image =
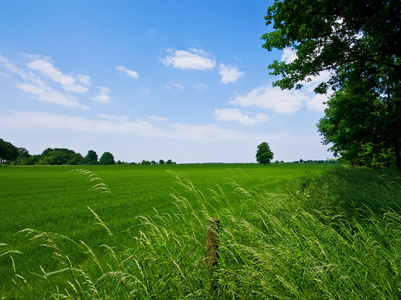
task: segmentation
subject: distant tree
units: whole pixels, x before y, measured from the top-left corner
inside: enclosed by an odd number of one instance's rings
[[[168,165],[173,164],[172,160],[170,159],[168,160],[167,160],[166,164]]]
[[[151,165],[156,165],[157,164],[156,161],[152,160],[151,163]]]
[[[165,163],[165,161],[161,159],[160,158],[159,163],[160,165],[164,165]]]
[[[65,165],[63,164],[73,165],[82,164],[84,159],[83,158],[81,154],[75,152],[75,151],[65,148],[47,148],[47,149],[43,151],[41,156],[42,156],[39,162],[39,164],[50,165]]]
[[[16,163],[20,165],[24,165],[28,164],[28,161],[31,155],[29,154],[28,150],[22,147],[18,147],[20,148],[17,148],[18,152],[18,156],[16,160]]]
[[[256,161],[261,164],[270,164],[272,159],[273,159],[273,153],[270,148],[268,144],[269,143],[264,142],[257,146]]]
[[[144,165],[149,165],[152,163],[146,160],[142,160],[141,164]]]
[[[119,160],[115,163],[118,165],[124,164],[120,161],[122,160]]]
[[[28,159],[26,163],[28,165],[35,165],[39,164],[39,163],[41,159],[41,155],[31,155]]]
[[[101,165],[110,165],[115,164],[114,157],[110,152],[104,152],[100,158],[99,163]]]
[[[18,148],[13,145],[9,142],[5,141],[2,139],[0,139],[0,163],[2,163],[5,161],[12,161],[17,159],[18,155]]]
[[[71,155],[70,153],[67,164],[72,165],[78,165],[83,164],[85,160],[83,156],[79,153],[72,153]]]
[[[42,153],[41,156],[44,157],[50,152],[54,150],[55,149],[49,148],[45,149]]]
[[[85,164],[92,165],[98,164],[98,157],[97,153],[93,150],[89,150],[86,156],[85,157]]]

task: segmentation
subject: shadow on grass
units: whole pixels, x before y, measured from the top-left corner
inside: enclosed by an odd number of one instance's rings
[[[293,185],[288,187],[289,193],[300,200],[303,208],[321,219],[330,220],[331,223],[336,220],[347,221],[355,220],[359,222],[364,220],[373,215],[379,216],[389,211],[401,213],[401,177],[398,177],[396,172],[392,170],[375,170],[356,168],[347,168],[339,167],[333,169],[328,172],[321,175],[312,175],[308,174],[298,179]]]

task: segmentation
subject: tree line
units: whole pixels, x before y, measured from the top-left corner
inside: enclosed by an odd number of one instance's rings
[[[16,147],[11,143],[0,139],[0,164],[23,165],[97,165],[129,164],[120,160],[116,162],[113,155],[109,152],[104,152],[99,158],[97,153],[93,150],[89,150],[85,157],[81,155],[81,154],[66,148],[46,148],[41,154],[35,155],[31,155],[28,150],[22,147]],[[176,164],[170,159],[165,162],[162,158],[159,162],[153,160],[151,161],[144,160],[138,164],[146,165],[167,164]],[[138,163],[132,162],[130,164],[136,164]]]

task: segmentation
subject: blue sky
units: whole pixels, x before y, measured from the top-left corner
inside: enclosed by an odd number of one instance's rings
[[[155,1],[104,1],[98,0],[70,1],[29,1],[19,0],[0,2],[0,138],[27,149],[30,154],[39,154],[46,148],[66,147],[84,155],[91,149],[100,155],[107,150],[118,160],[132,162],[147,160],[171,159],[179,163],[212,162],[255,162],[256,147],[262,142],[268,142],[274,154],[274,160],[324,159],[333,157],[323,144],[315,125],[323,115],[325,96],[312,94],[313,86],[323,78],[317,78],[298,91],[283,91],[270,85],[276,78],[268,74],[268,66],[274,59],[290,61],[295,56],[291,50],[269,52],[263,49],[260,37],[271,28],[265,26],[264,16],[271,1]]]

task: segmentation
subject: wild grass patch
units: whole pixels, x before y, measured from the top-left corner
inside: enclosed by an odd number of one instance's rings
[[[45,269],[39,262],[35,271],[25,272],[15,264],[15,257],[20,256],[19,250],[2,243],[3,258],[9,258],[9,266],[13,273],[13,292],[8,296],[17,298],[92,299],[164,299],[168,298],[237,299],[399,299],[401,295],[401,217],[399,205],[401,201],[401,181],[395,174],[359,169],[338,168],[323,174],[302,175],[290,183],[282,182],[281,193],[263,190],[260,186],[249,190],[242,175],[232,177],[226,185],[215,185],[207,189],[199,189],[190,177],[178,172],[168,172],[176,183],[176,189],[171,192],[172,205],[169,211],[155,210],[137,218],[138,225],[130,241],[122,244],[96,209],[88,208],[101,235],[107,242],[93,250],[87,241],[73,239],[60,234],[26,229],[21,233],[33,247],[44,248],[55,263]],[[220,218],[220,227],[218,234],[218,265],[211,270],[205,265],[206,246],[206,221],[211,218]]]

